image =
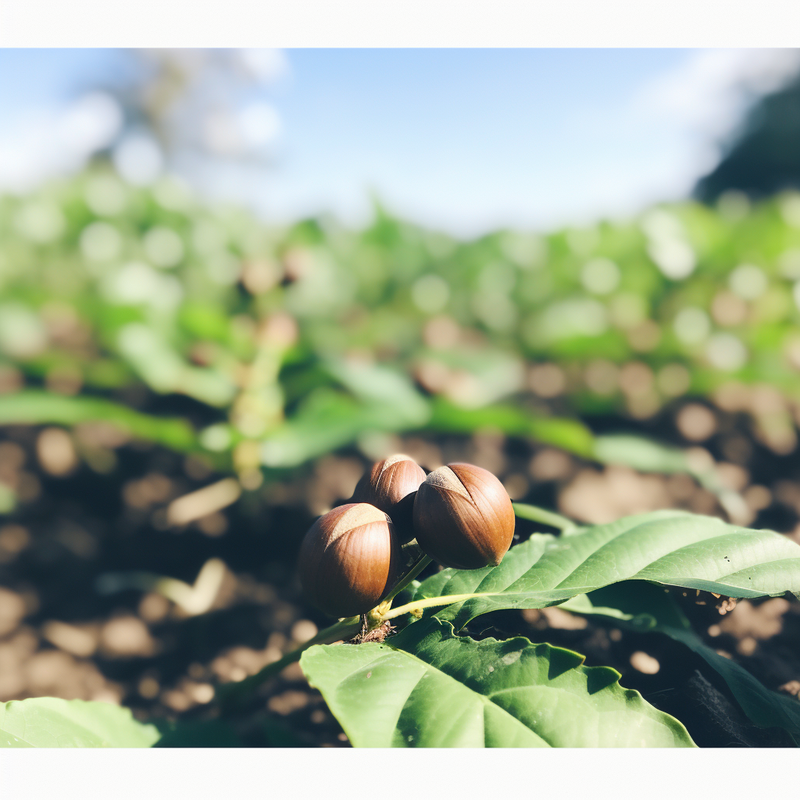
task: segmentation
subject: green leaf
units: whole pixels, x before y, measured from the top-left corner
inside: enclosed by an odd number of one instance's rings
[[[692,465],[685,452],[677,448],[667,446],[639,436],[623,434],[598,436],[594,441],[592,458],[603,463],[624,465],[642,472],[654,472],[670,474],[684,473],[692,476],[706,489],[716,495],[722,506],[731,516],[736,517],[746,511],[746,504],[740,495],[723,484],[714,466],[698,469]]]
[[[690,624],[670,596],[663,590],[647,583],[624,583],[572,599],[560,606],[572,612],[614,619],[616,624],[636,630],[662,633],[688,647],[700,656],[723,678],[743,710],[754,723],[762,727],[779,727],[787,730],[796,743],[800,746],[800,701],[769,690],[735,661],[720,655],[705,643],[691,628]]]
[[[396,418],[398,426],[407,427],[417,427],[425,423],[430,416],[430,409],[426,400],[403,373],[379,364],[354,362],[342,359],[330,359],[324,363],[324,369],[332,378],[346,387],[367,405],[381,404],[391,410],[392,416]]]
[[[305,400],[292,417],[265,437],[261,447],[261,459],[263,464],[270,467],[292,467],[354,441],[362,430],[363,408],[351,397],[323,388],[315,391]]]
[[[493,639],[475,640],[455,636],[451,625],[432,618],[412,625],[384,644],[316,646],[304,652],[300,664],[311,685],[319,689],[355,747],[690,747],[694,745],[682,723],[652,707],[635,691],[623,689],[618,682],[620,674],[609,667],[583,667],[583,655],[545,644],[533,644],[522,636],[503,641]]]
[[[648,631],[664,626],[679,629],[691,630],[691,624],[675,602],[667,588],[643,581],[625,581],[598,590],[585,595],[578,595],[559,606],[563,609],[575,613],[601,615],[612,618],[630,628],[640,631]]]
[[[478,408],[464,408],[438,396],[433,402],[433,415],[427,427],[432,430],[451,432],[471,433],[480,428],[495,428],[509,435],[531,437],[540,442],[555,446],[584,457],[592,457],[594,450],[594,437],[590,430],[582,423],[576,420],[556,417],[546,417],[511,405],[494,405]]]
[[[391,403],[373,398],[361,400],[321,386],[309,395],[287,421],[269,433],[262,441],[261,458],[263,465],[271,467],[292,467],[351,443],[367,431],[392,432],[417,427],[418,417],[421,408],[399,390],[395,401]],[[394,383],[389,379],[382,388],[389,392]]]
[[[642,580],[708,591],[739,598],[800,592],[800,546],[776,532],[743,528],[727,524],[720,519],[675,511],[660,511],[623,518],[613,523],[566,531],[559,537],[535,533],[529,540],[510,549],[499,566],[469,571],[446,569],[422,582],[410,598],[413,603],[443,596],[454,596],[452,604],[437,612],[438,618],[450,620],[458,630],[480,614],[503,609],[541,608],[625,580]]]
[[[639,471],[669,473],[691,472],[686,456],[681,450],[663,445],[639,436],[619,434],[599,436],[595,438],[593,456],[597,460],[603,463],[618,464],[628,466]]]
[[[161,736],[155,725],[141,723],[134,719],[129,709],[105,703],[42,697],[9,702],[0,704],[0,747],[26,748],[35,747],[151,747]]]
[[[235,396],[237,389],[229,376],[216,368],[201,368],[189,364],[156,329],[135,321],[121,328],[116,338],[116,346],[121,355],[153,390],[160,393],[182,393],[213,406],[222,407],[229,405]]]
[[[767,689],[740,665],[731,660],[720,655],[710,647],[706,646],[694,631],[657,625],[654,630],[662,632],[685,645],[702,657],[708,664],[720,674],[749,718],[756,724],[762,727],[781,727],[788,731],[798,746],[800,746],[800,703],[795,697],[788,697]]]
[[[68,426],[90,421],[101,421],[110,423],[116,427],[137,437],[158,443],[179,451],[191,451],[199,448],[194,430],[186,421],[178,418],[160,418],[138,412],[127,407],[101,398],[82,396],[63,396],[35,390],[28,390],[0,396],[0,424],[54,424]]]

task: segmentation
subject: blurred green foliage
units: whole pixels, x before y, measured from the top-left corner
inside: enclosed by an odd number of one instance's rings
[[[788,193],[754,206],[739,194],[724,195],[715,208],[689,203],[652,208],[633,219],[539,234],[501,231],[467,242],[396,219],[378,205],[369,228],[351,231],[329,219],[310,220],[279,230],[236,208],[206,206],[184,185],[169,177],[148,188],[128,186],[103,166],[69,179],[49,184],[28,197],[0,197],[0,424],[46,422],[68,425],[89,419],[109,420],[131,433],[180,450],[214,454],[241,473],[295,465],[376,432],[498,430],[537,439],[591,458],[643,461],[657,469],[677,469],[675,452],[597,439],[579,418],[607,414],[648,418],[677,396],[714,394],[723,404],[760,415],[771,432],[793,430],[791,403],[800,386],[800,194]],[[158,395],[187,395],[194,403],[176,407],[153,404]]]

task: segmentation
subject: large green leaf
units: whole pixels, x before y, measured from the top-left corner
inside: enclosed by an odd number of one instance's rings
[[[580,595],[560,606],[572,612],[613,619],[615,624],[641,631],[660,632],[688,647],[704,659],[724,680],[748,717],[760,727],[780,727],[788,731],[796,743],[800,746],[800,702],[796,699],[769,690],[735,661],[720,655],[705,643],[691,628],[690,624],[670,596],[654,585],[639,582],[631,583],[627,582],[586,595]]]
[[[432,618],[410,626],[386,644],[315,646],[303,653],[300,664],[311,685],[317,687],[355,746],[380,747],[654,747],[694,746],[682,723],[647,704],[638,692],[621,688],[618,682],[620,674],[609,667],[582,667],[583,657],[574,652],[518,637],[504,641],[489,639],[479,641],[455,636],[451,625]]]
[[[41,697],[0,704],[0,747],[22,748],[37,747],[150,747],[162,736],[154,725],[141,723],[134,719],[129,709],[105,703],[76,700],[69,701],[51,697]]]
[[[422,582],[411,592],[413,602],[452,594],[455,602],[436,613],[439,618],[450,620],[458,630],[477,616],[494,610],[546,607],[617,582],[635,579],[708,591],[739,598],[800,592],[800,545],[772,531],[748,529],[727,524],[720,519],[675,511],[661,511],[621,518],[613,523],[565,531],[560,537],[535,533],[529,540],[510,549],[499,566],[469,571],[446,569]]]

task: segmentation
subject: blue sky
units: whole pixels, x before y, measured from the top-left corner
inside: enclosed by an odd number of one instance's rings
[[[308,190],[325,173],[328,198],[354,211],[369,185],[390,205],[404,212],[452,227],[546,221],[562,213],[583,213],[588,183],[612,176],[615,168],[636,170],[666,145],[658,130],[632,130],[629,120],[615,119],[612,109],[620,109],[648,82],[680,62],[685,54],[666,50],[636,51],[537,50],[465,51],[300,51],[289,54],[295,92],[288,92],[282,105],[286,115],[285,173],[278,176],[290,197]]]
[[[276,111],[281,131],[269,144],[273,165],[267,172],[235,172],[223,179],[216,173],[203,184],[208,192],[246,199],[273,220],[283,221],[327,210],[355,225],[368,219],[370,191],[395,211],[416,221],[469,237],[498,226],[543,228],[600,217],[626,215],[649,203],[683,197],[700,174],[714,163],[715,143],[744,108],[738,85],[766,89],[798,65],[797,51],[628,49],[448,50],[284,50],[282,79],[254,85],[241,100],[255,99]],[[19,151],[26,150],[32,164],[45,164],[34,148],[52,152],[59,144],[47,141],[47,120],[57,121],[79,89],[118,75],[129,61],[112,50],[0,50],[0,108],[7,122],[0,134],[0,189],[4,164],[19,163]],[[67,168],[55,159],[52,171]]]

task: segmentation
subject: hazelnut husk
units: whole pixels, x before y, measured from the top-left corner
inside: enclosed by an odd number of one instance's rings
[[[307,533],[301,545],[298,562],[299,577],[306,597],[311,604],[333,617],[349,617],[370,611],[388,594],[396,581],[400,566],[400,543],[391,519],[376,507],[365,503],[351,503],[336,508],[316,520]]]
[[[407,455],[397,454],[374,464],[369,472],[365,473],[357,485],[350,502],[359,502],[370,503],[390,516],[396,528],[402,544],[411,540],[414,536],[412,525],[414,498],[419,485],[425,480],[426,475],[423,469]]]
[[[454,463],[431,472],[417,490],[413,512],[413,523],[418,545],[426,554],[442,565],[462,569],[475,569],[499,564],[512,542],[515,526],[515,517],[511,501],[500,481],[489,471],[471,464]]]

